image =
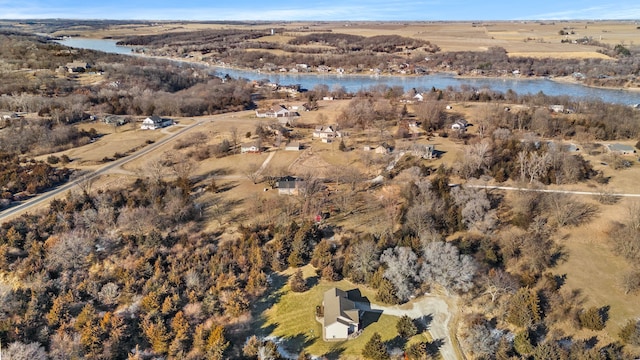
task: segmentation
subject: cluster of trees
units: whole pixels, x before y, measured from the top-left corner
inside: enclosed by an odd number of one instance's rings
[[[307,35],[299,36],[289,41],[289,44],[296,45],[317,45],[330,46],[334,48],[336,52],[347,53],[361,51],[367,51],[393,53],[422,48],[429,52],[434,52],[439,51],[439,48],[427,41],[403,37],[396,35],[382,35],[367,37],[357,35],[334,33],[313,33]]]
[[[93,129],[88,131],[80,130],[76,127],[68,126],[65,124],[56,124],[49,120],[32,120],[20,119],[6,124],[5,128],[0,133],[0,152],[10,154],[23,154],[28,153],[37,155],[61,151],[73,147],[78,147],[86,144],[100,135]]]
[[[71,170],[64,168],[55,168],[44,162],[32,160],[24,162],[15,154],[0,153],[0,209],[9,205],[12,200],[19,200],[21,194],[25,194],[32,195],[67,181],[71,174]]]
[[[66,199],[53,201],[48,210],[38,216],[30,215],[3,224],[0,230],[0,270],[6,274],[10,272],[20,286],[11,288],[2,287],[0,294],[0,334],[3,344],[18,342],[26,344],[36,342],[45,347],[50,356],[65,358],[124,358],[139,344],[142,349],[150,348],[156,354],[195,358],[220,358],[228,346],[223,327],[208,320],[222,316],[236,317],[248,310],[250,300],[261,294],[267,284],[263,234],[244,230],[241,239],[225,243],[217,243],[215,236],[194,231],[201,208],[183,187],[189,185],[179,178],[172,184],[141,179],[127,190],[115,190],[93,195],[73,193]]]
[[[0,107],[6,110],[21,112],[33,112],[52,119],[57,123],[69,123],[86,119],[89,113],[100,113],[128,115],[194,116],[246,109],[251,106],[251,88],[244,80],[222,79],[211,76],[204,70],[168,62],[76,49],[72,50],[37,36],[18,33],[12,33],[0,37],[0,49],[3,53],[3,69],[0,73],[0,92],[13,95],[0,99]],[[95,71],[103,71],[103,83],[91,85],[81,85],[64,77],[60,77],[53,71],[73,60],[80,60],[92,64]],[[17,71],[25,68],[35,70],[33,74]]]
[[[584,77],[585,83],[593,85],[606,86],[620,86],[617,82],[621,79],[626,80],[637,75],[637,70],[640,60],[636,52],[627,52],[619,48],[612,51],[612,55],[624,53],[625,56],[609,60],[597,58],[587,59],[567,59],[547,58],[537,59],[526,57],[517,57],[509,56],[504,48],[498,47],[493,47],[485,51],[472,51],[440,52],[430,55],[428,60],[425,60],[428,68],[436,69],[443,68],[463,74],[468,74],[474,71],[482,71],[482,75],[499,76],[511,73],[516,70],[526,76],[567,76],[580,72]]]
[[[210,29],[201,31],[187,32],[173,32],[153,35],[135,36],[126,37],[118,42],[118,45],[144,46],[146,48],[161,48],[165,51],[170,51],[177,55],[182,55],[192,51],[196,51],[206,54],[212,52],[223,52],[227,50],[241,46],[246,42],[269,35],[269,30],[216,29]]]

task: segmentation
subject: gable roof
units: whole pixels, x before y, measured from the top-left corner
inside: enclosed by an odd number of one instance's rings
[[[348,293],[337,288],[332,288],[325,292],[323,301],[324,307],[324,326],[327,326],[337,322],[347,325],[351,323],[358,324],[359,322],[359,311],[355,308],[355,303],[348,298]]]

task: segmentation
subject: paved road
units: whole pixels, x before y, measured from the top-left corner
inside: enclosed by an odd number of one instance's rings
[[[441,297],[427,295],[420,298],[409,303],[398,306],[383,306],[371,303],[356,303],[356,307],[363,310],[381,310],[383,314],[400,317],[406,315],[413,319],[426,318],[432,318],[428,325],[428,330],[434,340],[442,340],[443,342],[439,352],[444,360],[459,360],[456,351],[457,341],[453,343],[450,335],[456,329],[450,329],[452,316],[450,309],[450,305]]]
[[[141,149],[133,154],[123,158],[116,160],[105,165],[92,172],[88,173],[77,179],[71,181],[61,186],[36,196],[4,211],[0,212],[0,222],[4,221],[11,217],[25,212],[51,199],[52,198],[65,192],[85,181],[89,181],[109,171],[117,168],[129,162],[139,158],[155,150],[161,146],[173,140],[206,121],[212,121],[212,119],[207,120],[201,120],[193,124],[183,127],[179,130],[160,140]]]

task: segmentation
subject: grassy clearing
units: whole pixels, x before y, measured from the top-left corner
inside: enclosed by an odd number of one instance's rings
[[[322,355],[332,358],[357,359],[361,357],[362,350],[374,332],[380,333],[383,341],[391,341],[397,337],[396,324],[398,317],[383,315],[376,319],[366,314],[364,321],[366,325],[361,335],[354,340],[335,342],[326,342],[322,340],[322,326],[315,318],[315,307],[321,304],[324,292],[333,287],[348,290],[358,288],[364,297],[373,300],[375,296],[374,291],[362,286],[357,286],[346,280],[335,282],[319,281],[312,266],[305,266],[303,274],[309,283],[317,283],[304,293],[295,293],[291,292],[288,285],[279,290],[279,301],[263,313],[265,322],[262,328],[271,335],[279,337],[284,340],[285,347],[293,353],[298,353],[304,348],[307,352],[316,355]],[[409,341],[430,340],[422,334],[415,337]],[[284,273],[289,276],[293,274],[293,270],[291,269]]]
[[[617,205],[602,207],[599,216],[589,224],[576,228],[572,228],[567,231],[561,243],[568,255],[566,261],[554,269],[554,273],[561,275],[565,273],[567,278],[565,286],[571,289],[580,289],[586,298],[585,307],[594,306],[600,307],[608,305],[610,309],[608,313],[609,317],[605,331],[609,341],[617,341],[617,334],[620,328],[628,319],[640,317],[640,308],[637,294],[625,294],[621,286],[621,275],[631,269],[627,261],[612,251],[607,231],[612,221],[620,221],[624,219],[626,210],[633,200],[621,200]],[[593,336],[590,332],[585,331],[584,337]]]

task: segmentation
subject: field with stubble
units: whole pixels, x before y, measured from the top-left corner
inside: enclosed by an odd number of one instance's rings
[[[580,44],[580,40],[586,38],[612,47],[618,44],[633,46],[640,33],[635,21],[584,21],[503,21],[459,22],[263,22],[241,23],[156,22],[139,24],[115,25],[102,29],[94,29],[78,27],[56,32],[52,35],[64,35],[72,33],[78,36],[94,38],[122,38],[128,36],[150,35],[215,29],[274,30],[274,36],[269,36],[269,41],[285,43],[297,36],[303,35],[313,32],[331,32],[365,36],[388,35],[396,35],[428,41],[439,46],[442,51],[482,51],[492,47],[502,47],[512,56],[518,56],[540,58],[548,57],[557,58],[608,58],[597,51],[600,47]]]

